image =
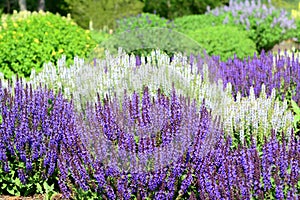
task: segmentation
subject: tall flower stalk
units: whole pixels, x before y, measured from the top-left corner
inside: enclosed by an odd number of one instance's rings
[[[125,89],[129,95],[135,91],[141,96],[143,86],[147,85],[150,97],[154,97],[158,87],[165,94],[170,94],[173,82],[177,93],[197,100],[197,102],[201,102],[205,99],[206,106],[213,111],[211,115],[221,117],[226,135],[230,134],[234,139],[235,144],[247,142],[249,145],[249,137],[250,132],[255,135],[254,139],[258,146],[263,142],[263,135],[270,136],[270,130],[274,129],[280,133],[280,131],[291,132],[293,117],[292,113],[288,109],[286,99],[281,103],[277,100],[278,88],[269,89],[270,85],[266,79],[260,75],[259,71],[254,69],[259,67],[259,63],[264,63],[265,68],[264,72],[268,69],[274,68],[275,69],[281,65],[278,56],[268,55],[270,56],[263,55],[259,58],[249,61],[251,64],[236,59],[225,63],[218,61],[217,58],[208,58],[204,59],[193,56],[187,57],[181,54],[177,54],[170,59],[167,55],[160,52],[153,52],[151,56],[139,58],[125,54],[120,50],[118,56],[114,56],[106,52],[106,58],[101,60],[95,59],[93,63],[87,64],[83,59],[75,58],[75,64],[68,68],[64,63],[64,59],[60,60],[57,67],[51,64],[45,65],[44,71],[40,73],[36,76],[32,76],[31,82],[34,86],[38,86],[40,81],[52,88],[56,90],[62,88],[65,97],[70,99],[72,93],[76,110],[83,110],[85,101],[96,102],[98,92],[101,98],[107,95],[111,97],[115,95],[121,99]],[[249,84],[243,80],[244,74],[248,74],[249,79],[256,80],[257,85]],[[245,71],[243,73],[232,73],[233,69]],[[291,57],[287,55],[279,58],[282,60],[287,60]],[[252,68],[247,68],[247,66],[252,66]]]
[[[281,131],[282,137],[290,140],[276,138],[277,131],[272,129],[269,139],[265,135],[261,152],[250,133],[250,145],[241,144],[234,148],[232,137],[225,135],[218,123],[214,123],[211,114],[203,102],[198,110],[196,102],[177,95],[175,89],[169,96],[159,92],[152,101],[149,95],[149,91],[144,87],[143,97],[139,97],[136,93],[123,96],[123,105],[119,104],[118,98],[101,99],[99,95],[96,105],[88,104],[85,114],[76,112],[72,101],[65,100],[61,93],[56,94],[52,91],[45,88],[35,89],[18,81],[15,87],[4,88],[1,84],[0,96],[2,121],[0,130],[1,166],[8,172],[10,166],[8,160],[10,156],[14,156],[27,166],[19,173],[19,177],[26,185],[26,179],[35,168],[35,163],[42,161],[44,178],[49,177],[57,168],[60,188],[66,198],[74,197],[74,188],[91,191],[104,198],[113,199],[128,199],[132,196],[139,198],[152,198],[178,199],[187,198],[191,192],[197,198],[205,199],[224,198],[264,198],[271,197],[279,199],[288,198],[296,198],[299,193],[299,164],[300,159],[299,148],[299,137],[292,132],[288,135]],[[130,158],[124,152],[139,158],[135,163],[133,158],[129,163],[123,162],[125,168],[120,168],[120,158]],[[172,146],[172,139],[180,139],[186,147],[184,151],[178,151],[177,146]],[[151,166],[151,162],[146,163],[149,155],[153,155],[155,165]],[[107,153],[111,159],[103,159],[102,153]],[[184,136],[183,131],[189,132],[192,137]],[[167,151],[163,151],[163,147],[169,146],[173,147]],[[142,170],[146,166],[151,170]],[[162,129],[159,134],[155,129]],[[14,96],[10,93],[14,89]],[[154,131],[154,135],[148,134]],[[138,136],[137,142],[134,136]],[[174,160],[169,160],[173,156]]]

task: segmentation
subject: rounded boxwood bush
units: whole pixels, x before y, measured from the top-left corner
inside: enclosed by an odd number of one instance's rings
[[[101,48],[101,44],[109,39],[112,35],[104,31],[99,31],[93,30],[92,32],[91,30],[91,35],[94,41],[96,41],[97,45],[94,49],[93,51],[88,58],[88,60],[92,58],[92,59],[97,58],[105,58],[105,50],[102,46]]]
[[[143,13],[136,16],[126,17],[128,18],[119,19],[117,22],[117,27],[116,32],[119,33],[124,32],[129,30],[133,30],[137,28],[141,28],[140,29],[144,28],[159,27],[163,28],[172,27],[172,25],[168,19],[162,18],[157,15],[149,13]]]
[[[222,25],[223,23],[232,24],[233,26],[233,21],[232,17],[229,16],[231,15],[223,15],[217,16],[210,14],[204,14],[202,15],[189,15],[181,17],[175,19],[173,23],[176,30],[181,32],[184,33],[195,30],[200,29],[207,27],[214,26]]]
[[[89,32],[76,25],[69,17],[67,18],[47,12],[32,12],[22,12],[16,13],[10,16],[8,15],[2,15],[2,23],[0,27],[0,71],[4,74],[5,78],[11,78],[15,73],[22,77],[29,77],[33,68],[38,72],[40,71],[44,63],[51,62],[55,63],[62,55],[66,55],[67,63],[72,64],[74,56],[87,57],[91,51],[96,45]]]
[[[107,46],[114,46],[115,49],[111,50],[117,53],[117,48],[125,46],[130,48],[124,48],[124,51],[129,54],[134,54],[140,56],[144,55],[145,56],[150,55],[153,50],[159,49],[167,53],[171,56],[174,52],[173,49],[179,45],[174,43],[178,41],[178,33],[176,37],[176,32],[168,33],[172,29],[174,25],[171,21],[159,16],[155,14],[147,13],[143,13],[138,15],[120,19],[117,22],[117,28],[114,35],[112,39],[105,44]],[[152,44],[158,44],[156,48],[152,48],[154,46],[156,46]],[[188,42],[192,42],[186,39],[184,40]],[[184,35],[180,39],[184,39]],[[139,47],[137,48],[131,48],[132,47]],[[170,38],[175,36],[176,38]],[[163,45],[166,48],[162,48]],[[162,41],[157,41],[163,39]],[[149,46],[152,46],[151,49]],[[128,50],[133,49],[135,50]]]
[[[247,31],[240,30],[237,27],[231,26],[220,25],[218,26],[207,27],[193,31],[188,32],[187,35],[199,43],[201,47],[205,49],[207,54],[211,56],[214,55],[220,56],[221,61],[225,61],[234,57],[234,54],[236,54],[237,58],[242,59],[254,54],[256,51],[256,47],[254,42],[250,39],[249,39]]]
[[[97,44],[99,44],[108,39],[108,38],[112,35],[104,31],[97,31],[93,30],[92,32],[91,30],[91,35],[93,40],[96,41]]]
[[[228,6],[218,7],[206,13],[215,15],[216,17],[221,16],[228,14],[228,18],[232,18],[229,23],[225,23],[231,25],[230,23],[233,19],[235,26],[241,27],[249,32],[249,38],[255,42],[256,46],[258,52],[271,50],[274,46],[282,41],[289,39],[289,32],[296,29],[296,24],[287,11],[283,9],[279,9],[275,7],[271,4],[265,4],[260,1],[254,1],[247,0],[243,1],[230,1]]]

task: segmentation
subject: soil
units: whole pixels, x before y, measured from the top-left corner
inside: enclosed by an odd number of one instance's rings
[[[274,53],[274,50],[277,54],[279,48],[282,51],[286,50],[284,49],[291,50],[294,46],[296,49],[300,49],[300,43],[295,43],[297,42],[292,39],[288,39],[288,40],[283,41],[280,43],[274,46],[272,50]]]
[[[0,198],[0,200],[43,200],[44,198],[44,196],[42,195],[35,195],[31,197],[23,197],[19,196],[21,197],[15,196],[1,195]]]
[[[29,197],[16,196],[0,195],[0,200],[43,200],[45,199],[45,195],[39,194],[37,195],[36,195]],[[63,200],[62,195],[60,194],[56,194],[58,195],[54,195],[51,199],[52,200]]]

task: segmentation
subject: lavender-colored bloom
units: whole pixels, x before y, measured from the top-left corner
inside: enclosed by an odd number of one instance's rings
[[[254,141],[257,138],[250,138],[252,143],[250,149],[244,142],[236,149],[232,147],[234,140],[215,127],[209,111],[204,101],[199,110],[196,105],[173,92],[169,97],[162,93],[151,101],[146,89],[140,106],[138,93],[124,100],[122,104],[107,98],[102,104],[100,99],[95,106],[88,105],[85,115],[75,112],[73,103],[64,99],[61,93],[57,94],[42,88],[35,90],[24,87],[19,83],[15,89],[14,95],[10,94],[8,90],[4,91],[0,100],[2,120],[0,134],[0,138],[6,139],[0,142],[1,157],[0,166],[9,169],[5,154],[15,149],[8,148],[9,140],[20,150],[16,154],[20,162],[24,162],[28,169],[41,158],[45,168],[45,178],[49,178],[57,168],[58,172],[58,183],[61,191],[66,199],[71,196],[70,184],[84,190],[93,189],[110,199],[122,198],[130,200],[130,195],[137,195],[142,199],[147,197],[172,199],[179,188],[184,194],[191,184],[196,185],[200,198],[220,199],[225,198],[264,198],[264,194],[271,193],[275,188],[274,198],[284,198],[285,187],[287,187],[287,198],[296,197],[299,177],[299,136],[293,133],[282,133],[281,138],[285,138],[285,142],[279,142],[276,130],[271,131],[272,137],[266,139],[262,147],[262,155],[260,155],[258,147]],[[111,147],[120,147],[124,154],[130,152],[142,159],[147,160],[148,156],[159,146],[167,146],[170,138],[175,137],[180,131],[185,132],[190,131],[193,137],[190,141],[185,143],[188,147],[182,152],[176,150],[163,154],[156,152],[160,157],[150,173],[130,163],[137,170],[119,168]],[[237,74],[244,76],[251,74],[254,70],[263,70],[272,64],[270,57],[263,60],[255,59],[248,72],[243,66],[247,63],[232,59],[231,65],[243,68],[243,72]],[[293,62],[280,58],[278,64],[278,70],[287,76],[292,76],[291,73],[285,72],[283,62],[293,66]],[[19,178],[25,183],[28,170],[23,169],[24,174],[19,173]],[[162,138],[154,134],[160,131],[165,134],[164,139],[168,142],[159,142]],[[269,75],[258,77],[253,77],[254,81],[267,80]],[[103,156],[106,152],[110,153],[111,162],[106,162]],[[172,155],[180,152],[173,162],[166,162]],[[179,187],[176,183],[182,176],[186,176]],[[276,187],[272,189],[271,178],[275,180]],[[190,138],[181,135],[183,143]],[[120,105],[124,105],[124,113],[120,112]],[[143,136],[136,142],[134,136]],[[236,80],[237,84],[241,85],[242,80]],[[154,128],[149,127],[151,123],[156,124]],[[92,145],[96,151],[89,151]],[[90,144],[90,140],[96,143]],[[147,134],[152,131],[153,135]]]
[[[187,189],[189,188],[191,184],[193,179],[192,174],[188,174],[186,178],[183,180],[181,185],[180,192],[184,193],[182,194],[186,193]]]
[[[275,188],[276,186],[275,191],[275,198],[278,199],[284,199],[283,186],[283,185],[279,178],[277,174],[276,173],[274,178],[275,180]],[[277,168],[278,170],[278,167]]]
[[[108,198],[112,200],[116,199],[116,196],[114,191],[112,187],[110,186],[106,186],[106,191]]]
[[[60,188],[60,190],[62,193],[62,198],[64,198],[69,199],[71,196],[71,192],[64,181],[62,181],[59,177],[58,182],[58,184]]]
[[[1,142],[3,141],[2,137],[1,137],[3,133],[0,133],[0,140],[1,138],[0,143],[0,162],[3,161],[1,162],[6,162],[7,161],[6,150],[6,149],[3,143]]]
[[[136,57],[136,66],[140,66],[141,65],[141,61],[139,56],[137,54]]]
[[[149,189],[151,190],[155,190],[156,187],[160,184],[160,180],[159,175],[157,172],[155,172],[150,175],[149,184]]]
[[[293,58],[290,58],[290,56],[283,56],[279,57],[270,53],[267,54],[263,51],[259,58],[254,54],[254,57],[251,59],[246,59],[243,61],[236,59],[225,62],[220,62],[216,57],[212,57],[209,63],[209,69],[217,74],[214,78],[215,82],[222,78],[224,87],[230,82],[234,86],[233,95],[236,96],[237,92],[242,92],[243,96],[249,96],[250,86],[254,86],[255,96],[258,97],[261,91],[261,85],[263,84],[267,86],[266,88],[267,96],[271,96],[272,89],[276,89],[277,94],[285,94],[291,87],[292,82],[294,82],[296,86],[300,85],[300,80],[297,73],[288,73],[292,70],[295,71],[299,71],[300,63]],[[300,94],[296,92],[294,99],[298,101],[300,98]],[[284,79],[284,85],[281,84]],[[284,92],[280,93],[283,88]],[[239,71],[241,73],[234,73]]]
[[[246,30],[250,30],[250,24],[248,19],[254,19],[254,20],[258,26],[262,23],[269,25],[271,29],[275,26],[280,28],[283,34],[284,33],[291,29],[296,27],[294,20],[290,18],[285,10],[280,10],[276,8],[271,4],[267,6],[260,1],[250,1],[248,0],[240,2],[234,1],[231,0],[228,6],[218,7],[212,10],[208,10],[205,14],[212,14],[216,16],[224,15],[228,16],[232,15],[234,19],[235,24],[240,24],[244,26]],[[258,48],[261,48],[262,44],[258,43]],[[258,32],[255,34],[260,37]],[[251,31],[257,31],[255,28]],[[223,23],[227,23],[225,19]],[[274,42],[279,42],[275,40]],[[279,15],[279,17],[276,16]]]
[[[229,20],[228,16],[227,15],[223,21],[223,24],[228,24]]]
[[[166,200],[167,199],[166,195],[166,191],[163,191],[159,190],[159,191],[155,193],[155,195],[154,199],[157,200]]]
[[[41,87],[34,91],[30,85],[25,87],[22,82],[18,80],[14,88],[14,95],[8,93],[4,94],[6,100],[10,99],[8,104],[2,101],[1,101],[4,120],[1,125],[4,130],[12,130],[3,132],[0,137],[4,138],[8,141],[13,141],[17,148],[18,153],[14,152],[14,154],[19,156],[18,160],[25,163],[26,171],[19,170],[19,176],[22,182],[26,181],[27,172],[35,173],[33,166],[33,162],[37,162],[41,157],[48,174],[43,178],[48,178],[59,166],[61,175],[59,184],[64,194],[68,196],[69,192],[64,183],[62,182],[66,180],[65,170],[67,171],[68,166],[59,161],[59,154],[62,153],[67,156],[67,152],[62,151],[67,150],[62,147],[68,145],[68,151],[72,150],[74,152],[80,153],[80,148],[78,145],[78,135],[73,127],[76,127],[75,114],[72,110],[72,106],[68,106],[68,104],[59,94],[55,99],[53,93]],[[84,183],[88,178],[82,170],[82,177],[80,181]],[[77,167],[74,171],[81,169],[79,159],[73,160],[77,163]],[[5,170],[9,169],[5,161],[4,166]],[[63,162],[67,162],[68,158],[65,157]],[[8,142],[5,144],[7,145],[12,145]],[[13,150],[8,146],[7,149]],[[47,102],[51,99],[51,103]],[[59,145],[61,152],[59,151]]]
[[[19,169],[18,170],[18,176],[22,184],[26,184],[26,177],[24,171],[25,170]]]

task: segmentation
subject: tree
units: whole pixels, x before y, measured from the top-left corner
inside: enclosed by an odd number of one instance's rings
[[[18,0],[19,6],[21,11],[27,10],[26,0]]]
[[[67,16],[67,14],[71,12],[69,4],[66,1],[68,0],[46,0],[45,3],[45,9],[50,12],[54,13],[58,13],[63,16]]]
[[[141,1],[137,0],[66,0],[66,3],[69,5],[71,16],[77,23],[79,25],[84,28],[89,28],[89,22],[92,21],[94,29],[102,29],[106,26],[111,29],[114,29],[116,24],[115,20],[120,18],[141,13],[144,5]]]
[[[198,14],[202,14],[206,12],[207,5],[208,6],[212,9],[218,6],[227,5],[228,5],[229,1],[230,0],[142,0],[145,4],[143,11],[152,13],[155,12],[160,16],[168,19],[172,19],[186,15]]]
[[[42,10],[43,12],[45,9],[45,0],[39,0],[38,11]]]

